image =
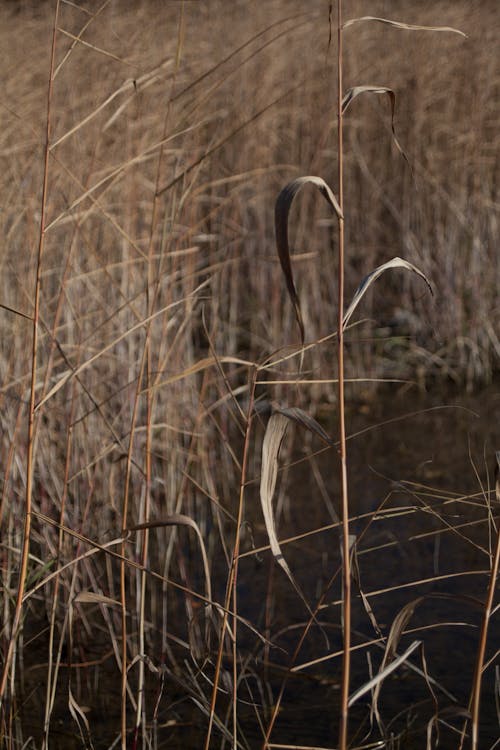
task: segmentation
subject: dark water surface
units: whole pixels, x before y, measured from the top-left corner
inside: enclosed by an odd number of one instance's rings
[[[379,396],[375,402],[351,404],[347,412],[349,485],[352,534],[356,535],[357,582],[353,587],[353,645],[358,646],[378,638],[377,626],[385,638],[400,610],[416,602],[413,614],[408,616],[408,632],[396,646],[399,655],[417,639],[423,645],[410,656],[415,669],[428,669],[440,713],[455,730],[462,727],[452,708],[468,706],[490,563],[489,551],[495,540],[491,516],[500,514],[492,492],[495,450],[500,446],[500,389],[491,388],[474,397],[458,393],[418,395],[411,392]],[[320,619],[330,644],[316,628],[306,642],[294,664],[320,660],[295,673],[284,695],[283,706],[270,740],[282,744],[336,747],[341,655],[323,659],[342,650],[340,627],[341,576],[337,577],[325,597]],[[316,457],[316,467],[306,460],[288,469],[276,502],[283,507],[278,535],[282,539],[325,526],[339,507],[339,471],[335,452],[327,449]],[[426,747],[425,726],[436,710],[424,677],[404,665],[385,681],[379,697],[380,716],[387,737],[395,736],[393,747]],[[332,528],[282,546],[283,553],[310,605],[316,604],[340,563],[338,528]],[[275,634],[284,629],[278,641],[290,654],[297,641],[308,613],[282,571],[275,566],[273,577],[274,602],[269,615]],[[500,735],[495,696],[495,654],[500,647],[499,613],[491,619],[486,659],[492,661],[483,677],[480,748],[490,748]],[[351,694],[380,669],[384,651],[380,643],[353,651]],[[242,561],[240,605],[244,614],[255,623],[255,608],[262,607],[266,583]],[[352,707],[351,733],[359,729],[353,747],[381,739],[376,723],[370,733],[368,693]],[[316,438],[309,441],[299,429],[291,455],[295,461],[319,446]],[[458,747],[458,734],[452,729],[440,723],[440,748]],[[335,415],[325,414],[323,425],[336,435]],[[273,651],[270,658],[285,666],[289,660]],[[262,554],[266,573],[269,553]],[[282,680],[273,678],[274,689]]]

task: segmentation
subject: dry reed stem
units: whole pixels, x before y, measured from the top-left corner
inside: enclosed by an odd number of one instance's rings
[[[348,728],[350,677],[351,627],[351,554],[349,522],[346,431],[345,418],[344,357],[344,286],[345,276],[344,239],[344,158],[343,135],[343,73],[342,0],[337,0],[337,122],[338,197],[341,215],[338,224],[338,319],[337,323],[338,337],[338,403],[339,445],[341,476],[342,562],[343,586],[343,648],[340,719],[339,730],[339,750],[346,750],[348,741]]]
[[[23,541],[14,618],[11,631],[0,684],[0,708],[2,707],[19,631],[21,624],[23,599],[28,569],[30,543],[34,463],[35,417],[38,332],[40,308],[41,278],[41,266],[44,247],[46,225],[46,208],[48,185],[50,140],[51,134],[51,112],[53,77],[55,59],[57,28],[60,4],[60,0],[56,0],[53,26],[47,98],[46,134],[39,238],[37,255],[32,336],[30,398],[29,404],[26,470],[26,484]]]
[[[54,705],[60,664],[60,648],[58,658],[54,665],[54,643],[56,628],[57,610],[59,602],[59,591],[61,580],[59,568],[62,555],[64,537],[62,528],[66,511],[66,504],[68,497],[68,485],[71,457],[71,451],[73,446],[72,437],[73,433],[72,424],[74,416],[76,397],[76,383],[73,390],[68,422],[66,445],[66,457],[63,490],[60,513],[60,525],[57,543],[57,550],[55,562],[57,574],[55,578],[54,585],[52,606],[50,614],[50,626],[46,688],[46,698],[44,722],[44,733],[42,749],[49,748],[50,721]],[[64,641],[60,635],[60,644]]]
[[[152,405],[154,394],[151,390],[152,378],[151,345],[150,337],[151,321],[146,328],[144,345],[146,384],[146,433],[145,456],[145,503],[143,523],[148,524],[150,517],[152,470]],[[164,154],[164,144],[162,144],[158,160],[148,245],[148,280],[146,294],[146,315],[151,316],[159,294],[162,262],[163,258],[162,253],[159,254],[157,269],[154,268],[154,240],[159,206],[157,197],[161,176]],[[145,706],[145,631],[146,573],[142,571],[139,604],[139,674],[137,696],[137,706],[134,744],[137,744],[140,723],[143,718],[143,741],[145,741],[146,723],[146,716],[142,717],[143,706]],[[177,74],[179,69],[182,44],[184,12],[184,6],[181,5],[179,16],[176,58],[164,121],[162,141],[166,141],[170,112],[170,107]],[[147,527],[143,531],[141,559],[142,565],[146,568],[148,560],[149,542],[149,531]],[[207,581],[207,598],[212,599],[208,575],[208,563],[202,538],[196,523],[192,521],[199,536]],[[155,291],[151,297],[150,292],[153,287]],[[157,279],[154,285],[155,270]],[[138,384],[143,380],[139,378]]]
[[[497,529],[496,543],[491,561],[491,568],[487,594],[485,602],[476,662],[471,701],[472,750],[478,750],[480,699],[482,679],[489,625],[494,603],[497,582],[500,564],[500,523]],[[500,504],[500,450],[495,453],[495,491],[496,499]]]

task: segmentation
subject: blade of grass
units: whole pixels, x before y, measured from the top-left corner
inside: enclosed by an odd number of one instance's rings
[[[401,258],[396,257],[378,267],[364,278],[356,291],[352,301],[345,314],[343,321],[343,327],[345,328],[359,303],[366,292],[373,282],[377,280],[385,271],[391,268],[403,268],[412,271],[421,277],[426,283],[432,295],[433,293],[432,287],[427,277],[417,267]]]
[[[455,33],[467,39],[467,35],[463,32],[453,27],[443,26],[429,26],[409,24],[380,17],[370,16],[364,16],[351,19],[345,22],[342,29],[346,29],[358,23],[367,21],[380,23],[404,30],[428,31],[437,32],[450,32]]]
[[[313,184],[318,188],[325,199],[336,214],[339,220],[343,219],[343,213],[339,203],[329,186],[322,178],[314,176],[304,176],[295,179],[286,185],[279,194],[275,206],[275,230],[277,251],[289,294],[293,305],[301,337],[301,345],[304,345],[305,333],[300,304],[294,281],[291,263],[288,235],[288,219],[291,205],[296,195],[305,184]]]

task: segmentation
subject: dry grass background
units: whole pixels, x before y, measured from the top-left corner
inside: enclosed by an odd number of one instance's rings
[[[57,521],[63,506],[64,526],[103,545],[145,518],[144,456],[147,424],[152,430],[151,519],[181,512],[197,520],[213,569],[222,562],[239,482],[242,420],[228,387],[246,409],[248,368],[237,361],[205,367],[204,360],[214,355],[259,363],[280,347],[298,344],[293,312],[282,283],[274,244],[273,205],[282,184],[301,174],[319,174],[334,186],[336,170],[335,42],[329,46],[328,3],[288,1],[61,2],[52,106],[45,247],[42,260],[37,402],[61,385],[37,411],[33,539],[28,586],[90,548],[67,532],[58,551],[58,530],[39,514]],[[405,257],[434,281],[436,293],[431,305],[417,280],[399,273],[384,281],[363,304],[364,321],[351,331],[346,342],[347,376],[364,378],[403,377],[425,383],[441,377],[472,387],[493,379],[500,356],[500,257],[498,253],[498,71],[495,36],[500,10],[496,2],[357,2],[345,7],[346,16],[389,16],[411,23],[449,25],[464,30],[468,36],[400,32],[374,23],[345,30],[345,85],[384,84],[397,91],[396,129],[414,171],[413,177],[392,143],[387,103],[377,98],[353,103],[345,120],[346,285],[349,296],[366,273],[395,254]],[[0,7],[0,32],[3,67],[0,106],[1,355],[3,638],[9,635],[22,529],[31,338],[31,316],[43,177],[43,151],[53,3],[4,2]],[[291,233],[308,342],[335,331],[335,223],[315,193],[305,191],[295,209]],[[165,583],[150,580],[147,603],[148,635],[168,655],[171,619],[196,624],[176,627],[175,635],[193,646],[203,638],[195,600],[165,590]],[[100,553],[68,568],[61,580],[54,643],[68,643],[67,606],[78,590],[119,598],[116,562]],[[156,529],[148,567],[198,590],[204,585],[201,564],[194,582],[187,559],[200,559],[197,537],[180,528],[177,548],[171,530]],[[144,391],[140,396],[131,454],[129,517],[121,519],[130,435],[147,320],[150,315],[152,406],[148,415]],[[312,347],[304,363],[312,378],[334,378],[334,345]],[[51,614],[54,581],[30,596],[26,627]],[[119,625],[101,601],[102,636],[119,663]],[[308,391],[309,402],[334,401],[333,385],[318,384]],[[2,726],[4,738],[22,732],[13,708]],[[130,659],[138,652],[134,602],[131,606]],[[139,583],[131,571],[127,585],[131,603],[139,600]],[[82,602],[81,639],[95,639]],[[131,558],[141,559],[140,542],[127,546]],[[271,378],[288,372],[286,362]]]

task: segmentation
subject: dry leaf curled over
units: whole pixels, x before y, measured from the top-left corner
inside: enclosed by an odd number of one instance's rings
[[[293,305],[301,336],[302,345],[305,339],[305,330],[292,270],[288,234],[288,218],[293,199],[302,187],[307,184],[312,184],[317,187],[339,219],[343,219],[343,214],[339,204],[332,190],[322,178],[315,176],[304,176],[295,179],[288,183],[279,194],[275,206],[275,230],[277,250],[289,294]]]
[[[206,599],[210,602],[212,601],[212,593],[211,586],[210,571],[206,549],[202,534],[198,525],[192,518],[183,514],[172,514],[163,519],[137,525],[131,527],[126,531],[136,531],[171,526],[187,526],[195,531],[200,547],[204,570]],[[212,613],[212,606],[209,602],[206,609],[207,621],[207,638],[208,636],[208,626]]]
[[[399,257],[396,257],[381,265],[365,277],[356,291],[355,295],[344,316],[343,324],[345,328],[362,298],[372,283],[378,279],[386,270],[393,268],[401,268],[412,271],[422,278],[427,285],[432,295],[433,293],[432,286],[426,275],[415,266],[409,262]]]
[[[348,89],[342,100],[342,111],[344,114],[354,99],[361,95],[366,93],[377,94],[384,94],[388,96],[391,108],[391,128],[394,144],[411,169],[410,163],[396,135],[395,126],[395,112],[396,96],[394,91],[390,88],[381,86],[367,85],[363,85]]]
[[[274,413],[279,413],[320,437],[327,445],[334,446],[335,443],[319,423],[305,411],[297,407],[282,407],[276,404],[272,404]]]

